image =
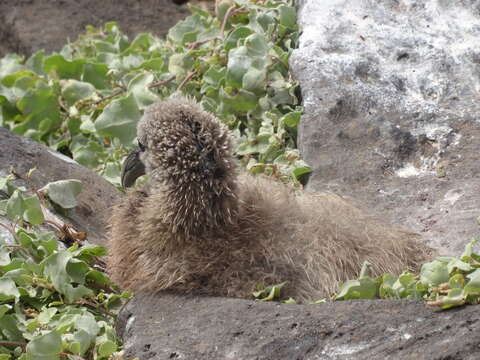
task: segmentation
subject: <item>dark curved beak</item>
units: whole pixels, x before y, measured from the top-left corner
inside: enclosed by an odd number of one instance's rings
[[[121,175],[121,183],[123,188],[127,188],[133,186],[137,178],[145,174],[145,166],[140,159],[140,153],[142,152],[140,148],[137,148],[130,153],[125,160],[123,164]]]

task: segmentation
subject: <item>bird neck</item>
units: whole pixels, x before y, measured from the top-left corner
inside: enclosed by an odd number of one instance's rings
[[[238,200],[236,194],[236,184],[233,180],[227,182],[223,181],[221,185],[214,186],[201,182],[170,182],[164,183],[160,190],[164,197],[162,204],[163,222],[169,227],[172,233],[182,234],[188,237],[193,235],[198,236],[207,235],[224,231],[230,225],[234,224],[237,218],[238,208]]]

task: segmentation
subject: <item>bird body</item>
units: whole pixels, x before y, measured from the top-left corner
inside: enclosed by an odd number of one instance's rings
[[[238,173],[232,155],[228,130],[213,116],[189,99],[177,98],[158,102],[148,109],[138,126],[138,139],[146,147],[140,158],[150,176],[149,182],[140,189],[127,192],[126,198],[113,209],[108,266],[112,280],[125,289],[156,291],[165,290],[221,296],[249,298],[256,287],[288,282],[282,290],[284,296],[292,297],[301,302],[316,300],[330,296],[336,289],[338,282],[357,277],[364,261],[369,261],[375,274],[388,272],[397,274],[408,269],[414,269],[429,257],[430,249],[419,241],[418,235],[383,222],[369,215],[342,197],[329,193],[307,193],[296,191],[269,178]]]

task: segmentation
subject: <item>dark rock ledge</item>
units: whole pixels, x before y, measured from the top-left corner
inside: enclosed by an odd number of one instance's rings
[[[89,242],[105,245],[106,239],[107,219],[110,207],[114,205],[120,197],[120,192],[111,184],[91,170],[84,167],[67,157],[45,146],[25,137],[16,135],[5,129],[0,127],[0,176],[7,176],[12,168],[15,173],[24,178],[30,169],[36,168],[27,183],[23,178],[18,179],[19,184],[34,192],[50,182],[67,179],[76,179],[82,181],[82,191],[78,197],[78,205],[68,213],[67,217],[60,216],[63,221],[71,225],[78,231],[87,232]]]
[[[143,360],[152,359],[273,359],[356,359],[430,359],[435,360],[480,359],[480,312],[477,305],[446,311],[441,311],[426,307],[422,302],[404,301],[353,301],[337,302],[318,305],[292,305],[273,303],[266,303],[230,298],[188,297],[171,294],[152,295],[140,294],[127,304],[118,319],[117,330],[125,342],[125,358],[137,357]]]

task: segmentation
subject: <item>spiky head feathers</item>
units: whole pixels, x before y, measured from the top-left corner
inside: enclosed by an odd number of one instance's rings
[[[211,114],[205,111],[195,101],[183,98],[173,98],[155,103],[147,109],[138,126],[137,136],[141,145],[145,148],[140,157],[152,179],[152,183],[159,183],[165,192],[169,193],[168,204],[171,208],[172,221],[179,229],[200,231],[199,227],[211,228],[231,221],[231,215],[235,210],[235,163],[231,153],[231,141],[228,129]]]
[[[148,108],[138,125],[137,133],[139,141],[146,149],[141,158],[145,164],[148,172],[160,177],[164,180],[176,182],[208,182],[213,184],[218,182],[234,170],[235,165],[231,155],[230,137],[227,129],[211,114],[205,111],[195,102],[186,98],[174,98],[159,102]]]

